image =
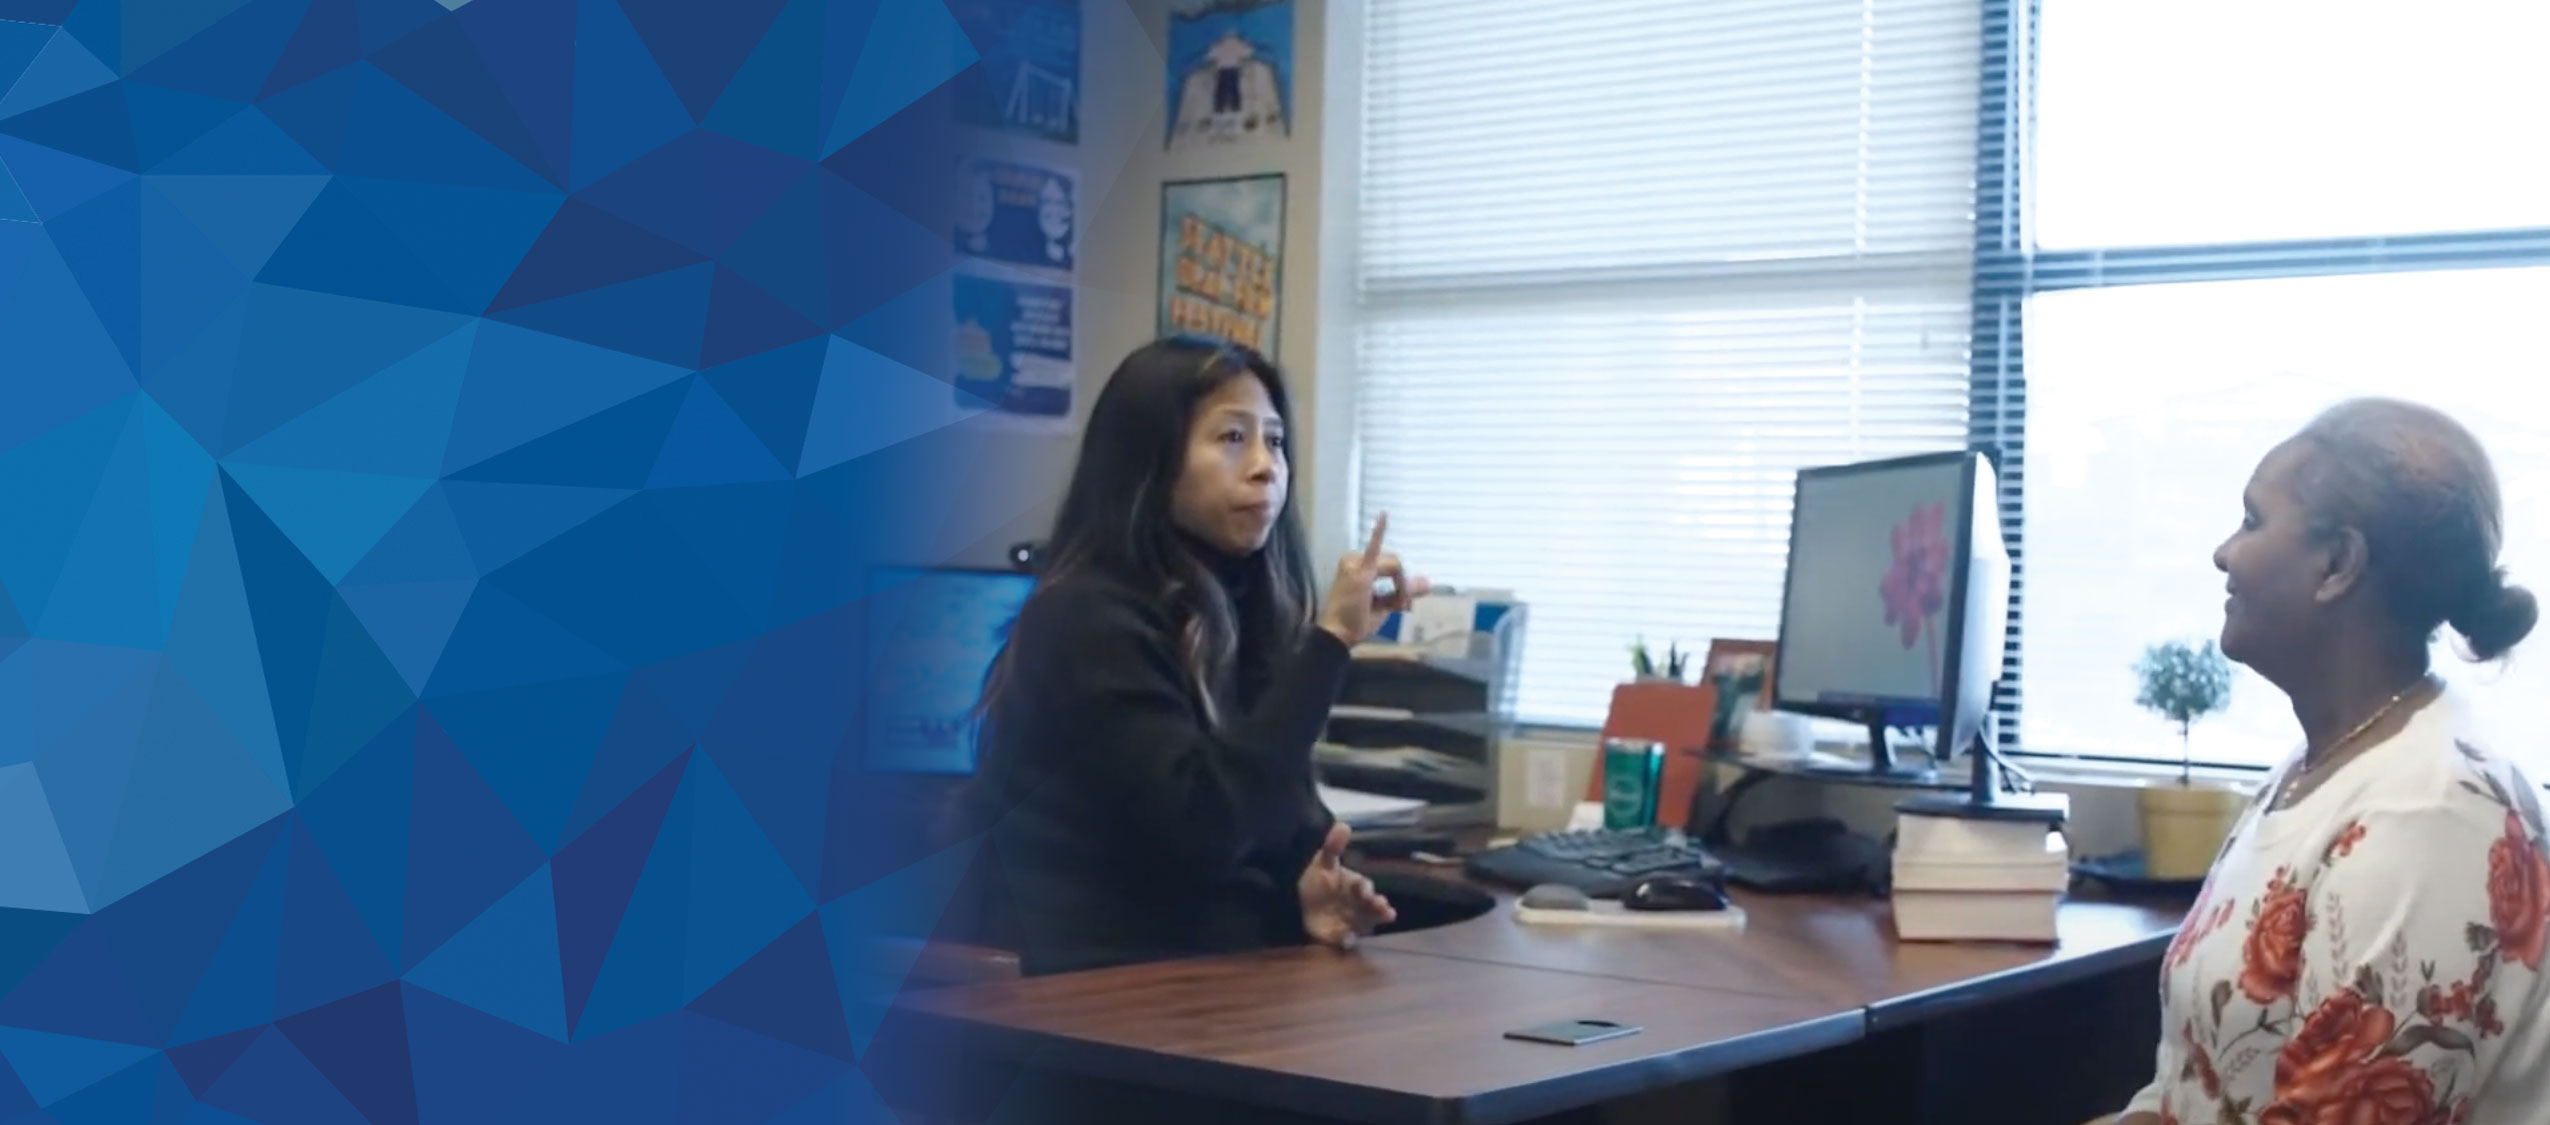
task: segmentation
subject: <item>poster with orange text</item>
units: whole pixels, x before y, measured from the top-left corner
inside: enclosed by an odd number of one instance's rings
[[[1197,336],[1239,344],[1274,359],[1278,324],[1285,197],[1285,177],[1276,175],[1179,182],[1164,184],[1160,261],[1160,334]]]

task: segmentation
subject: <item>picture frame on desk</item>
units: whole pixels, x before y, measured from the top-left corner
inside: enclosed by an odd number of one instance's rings
[[[1700,680],[1715,690],[1714,709],[1707,745],[1711,751],[1732,751],[1737,748],[1741,713],[1746,709],[1768,711],[1774,708],[1773,687],[1778,645],[1771,641],[1720,638],[1712,640]]]

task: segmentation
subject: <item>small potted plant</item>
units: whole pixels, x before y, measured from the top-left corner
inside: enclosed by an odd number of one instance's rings
[[[2174,641],[2150,647],[2134,668],[2139,684],[2138,705],[2174,723],[2180,736],[2181,774],[2176,784],[2146,787],[2139,800],[2144,835],[2146,875],[2158,879],[2194,879],[2203,877],[2243,807],[2243,796],[2233,789],[2195,784],[2192,771],[2192,727],[2199,720],[2229,707],[2232,677],[2230,664],[2213,641],[2197,643]]]
[[[1631,647],[1633,682],[1640,683],[1666,682],[1680,684],[1686,682],[1686,672],[1689,655],[1681,650],[1677,641],[1669,647],[1666,660],[1660,669],[1645,639],[1641,635]]]

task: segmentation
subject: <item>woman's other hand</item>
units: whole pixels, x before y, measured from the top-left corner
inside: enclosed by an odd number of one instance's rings
[[[1358,937],[1396,919],[1395,911],[1368,878],[1344,867],[1341,860],[1351,833],[1343,822],[1332,826],[1319,849],[1301,874],[1298,886],[1305,932],[1314,942],[1340,949],[1350,949]]]

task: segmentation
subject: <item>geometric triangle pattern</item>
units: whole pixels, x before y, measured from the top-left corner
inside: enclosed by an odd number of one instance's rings
[[[974,82],[1006,8],[1049,17],[1052,0],[0,0],[0,529],[0,1122],[893,1121],[863,1060],[894,1056],[886,1010],[910,964],[886,936],[929,933],[975,854],[885,845],[857,742],[868,570],[942,562],[1044,500],[1051,484],[1008,463],[1013,444],[957,407],[950,339],[950,91]]]

